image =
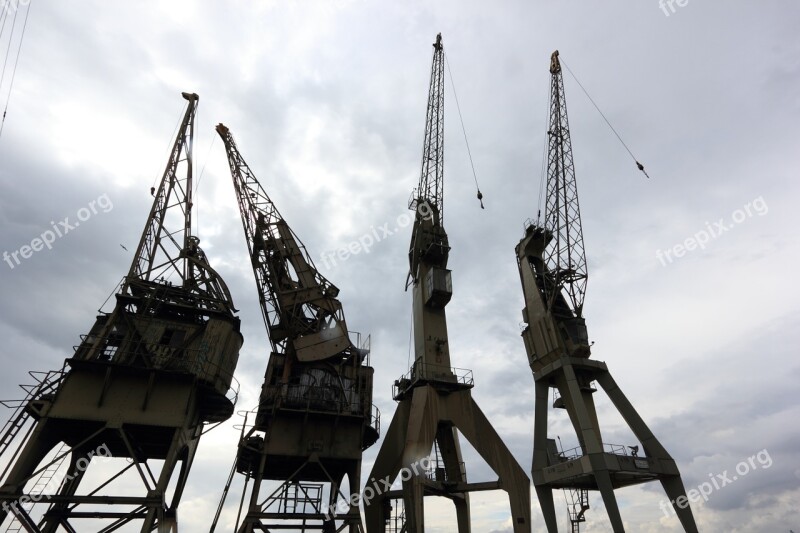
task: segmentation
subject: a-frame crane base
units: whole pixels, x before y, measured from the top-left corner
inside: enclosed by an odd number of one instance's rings
[[[534,374],[536,394],[532,475],[535,488],[549,533],[558,533],[552,490],[557,489],[573,489],[596,490],[600,492],[614,532],[621,533],[625,531],[614,491],[619,488],[651,481],[660,481],[685,531],[691,533],[698,532],[690,507],[675,502],[687,502],[685,489],[675,462],[651,431],[618,386],[604,363],[586,358],[562,357]],[[636,447],[623,447],[609,448],[598,440],[599,430],[591,382],[596,382],[607,395],[643,447],[644,453],[641,457]],[[554,440],[547,437],[550,388],[558,389],[560,396],[553,406],[566,408],[584,446],[574,453],[558,451]]]
[[[455,505],[459,533],[470,533],[469,492],[502,489],[508,493],[514,533],[531,532],[530,481],[471,395],[471,378],[467,381],[459,379],[446,381],[426,380],[400,392],[396,397],[399,403],[371,473],[369,487],[383,480],[395,480],[399,475],[403,483],[402,491],[376,491],[376,497],[365,508],[367,533],[384,533],[391,510],[390,499],[402,497],[405,510],[405,531],[423,533],[425,529],[423,497],[427,495],[448,497]],[[467,483],[455,430],[462,434],[498,476],[497,482]],[[443,463],[427,470],[420,467],[431,451],[435,441]]]

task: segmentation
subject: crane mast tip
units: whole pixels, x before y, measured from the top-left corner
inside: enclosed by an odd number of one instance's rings
[[[555,74],[561,72],[561,67],[559,59],[559,51],[555,50],[551,55],[551,63],[550,70],[551,74]]]

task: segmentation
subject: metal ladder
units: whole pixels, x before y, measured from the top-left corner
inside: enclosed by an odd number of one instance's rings
[[[30,496],[35,496],[42,495],[44,490],[48,487],[68,456],[66,453],[70,448],[67,444],[62,442],[58,448],[54,455],[55,460],[48,465],[37,477],[29,492]],[[20,533],[23,529],[23,523],[14,516],[13,520],[5,530],[5,533]],[[28,515],[36,502],[31,501],[19,506]]]
[[[36,380],[36,384],[24,385],[19,386],[27,393],[24,399],[12,401],[0,401],[0,405],[15,409],[0,431],[0,457],[7,452],[31,417],[28,407],[32,401],[36,400],[49,393],[55,392],[64,374],[64,368],[59,370],[46,372],[29,371],[29,375]],[[54,462],[42,471],[36,479],[30,493],[32,495],[38,495],[47,487],[66,457],[66,456]],[[5,531],[10,532],[17,532],[22,531],[23,525],[15,516]],[[11,466],[25,439],[10,459],[2,474],[3,478]],[[27,516],[35,502],[29,502],[20,506]],[[65,452],[63,442],[54,457],[58,457]],[[28,431],[30,433],[34,426],[31,426]]]
[[[589,508],[588,489],[564,489],[565,495],[567,502],[571,531],[573,533],[580,533],[580,524],[586,521],[584,514]],[[567,493],[569,494],[571,498],[567,499]]]
[[[0,405],[16,409],[0,431],[0,457],[6,452],[23,427],[30,417],[27,407],[31,401],[36,399],[47,393],[54,392],[61,380],[64,374],[64,369],[46,372],[36,372],[32,371],[28,373],[37,381],[37,384],[31,385],[20,385],[20,387],[28,393],[23,400],[15,401],[0,401]]]

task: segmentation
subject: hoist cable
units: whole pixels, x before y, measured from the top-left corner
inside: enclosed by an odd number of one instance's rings
[[[3,2],[3,10],[0,16],[0,39],[1,41],[7,19],[7,15],[10,9],[9,3]]]
[[[13,37],[15,28],[18,11],[15,11],[13,20],[12,21],[11,32],[7,49],[5,54],[2,72],[0,75],[0,87],[1,89],[4,80],[9,56],[12,48]]]
[[[205,159],[195,186],[193,194],[196,198],[199,189],[199,185],[204,173],[206,165],[208,161],[212,148],[217,137],[215,134],[212,138],[208,151],[206,153]],[[199,235],[199,208],[195,205],[195,215],[193,218],[195,225],[195,235]]]
[[[477,196],[481,204],[481,208],[484,208],[482,200],[483,196],[480,190],[468,140],[464,123],[458,100],[452,73],[446,53],[444,55],[451,83],[451,87],[453,88],[454,97],[461,124],[467,150],[477,190]]]
[[[563,64],[592,104],[615,135],[630,155],[636,164],[638,169],[643,172],[649,180],[649,176],[645,170],[643,165],[640,163],[616,130],[601,110],[575,75],[562,58],[558,57],[562,65]]]
[[[547,132],[549,123],[549,104],[548,107],[548,113],[545,114],[545,129],[544,127],[545,134],[543,142],[542,156],[542,160],[540,174],[539,195],[537,207],[538,210],[536,223],[539,224],[541,216],[542,206],[542,202],[544,195],[545,184],[547,179],[546,173],[547,167],[549,137]]]
[[[165,158],[168,159],[171,157],[171,152],[177,132],[182,122],[183,117],[185,113],[186,106],[183,104],[181,104],[179,116],[172,134],[168,141],[167,146],[165,150]],[[154,178],[153,182],[151,186],[151,195],[154,195],[156,188],[155,186],[159,179],[163,177],[163,173],[160,171],[158,171]]]
[[[4,125],[8,107],[14,83],[18,63],[22,47],[27,24],[27,22],[32,2],[29,2],[27,7],[21,35],[12,73],[8,94],[4,108],[2,118],[2,122],[0,122],[0,135],[1,137]],[[16,21],[16,16],[17,12],[16,11],[14,21]],[[12,27],[12,38],[13,36],[13,25]],[[5,64],[4,69],[3,75],[5,72]],[[10,43],[9,45],[9,51],[10,49]]]

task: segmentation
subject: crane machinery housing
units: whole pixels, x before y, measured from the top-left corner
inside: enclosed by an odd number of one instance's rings
[[[224,281],[209,264],[192,230],[192,147],[198,95],[182,93],[188,103],[160,184],[152,190],[154,201],[128,274],[124,277],[112,312],[100,314],[62,369],[42,374],[30,373],[38,379],[0,434],[0,456],[9,461],[2,475],[0,523],[14,515],[7,530],[52,533],[59,531],[115,531],[129,524],[141,523],[141,532],[177,532],[177,510],[200,439],[208,424],[224,421],[232,415],[237,387],[231,388],[242,340],[236,311]]]
[[[352,533],[363,531],[359,509],[341,489],[346,475],[351,491],[356,491],[360,483],[362,452],[378,440],[380,415],[372,404],[373,369],[369,365],[369,338],[362,342],[358,333],[355,344],[350,338],[337,288],[319,273],[302,243],[281,215],[241,155],[228,128],[219,123],[216,130],[224,142],[255,278],[264,321],[268,332],[271,348],[258,406],[244,424],[236,458],[211,530],[215,529],[234,474],[244,474],[245,484],[236,530],[242,533],[278,529],[340,531],[345,527]],[[263,496],[264,486],[269,481],[281,482],[267,497]],[[251,481],[250,496],[245,496]]]
[[[388,524],[394,531],[421,533],[425,530],[423,495],[448,497],[455,504],[458,532],[465,533],[471,531],[469,497],[470,491],[503,489],[509,494],[513,532],[531,532],[530,505],[530,480],[471,396],[473,380],[471,371],[451,367],[445,309],[452,296],[451,272],[447,267],[450,248],[443,222],[443,163],[444,120],[443,43],[439,33],[434,44],[420,181],[409,207],[415,214],[409,253],[410,270],[409,278],[413,296],[413,321],[415,360],[409,372],[394,383],[393,395],[398,405],[368,479],[394,481],[399,474],[404,486],[401,491],[372,489],[376,496],[364,505],[368,533],[386,533]],[[462,433],[498,476],[498,481],[468,483],[457,432]],[[420,470],[420,466],[434,449],[431,468]]]
[[[674,502],[688,501],[676,463],[651,431],[615,382],[604,363],[590,359],[591,352],[583,310],[585,292],[588,276],[561,66],[557,50],[551,57],[551,87],[550,91],[546,195],[544,221],[527,222],[524,236],[515,248],[525,301],[522,313],[525,326],[522,336],[535,383],[535,407],[532,476],[548,532],[558,533],[552,491],[561,488],[570,492],[569,514],[572,531],[577,533],[589,507],[588,490],[599,490],[615,533],[625,531],[613,489],[656,480],[661,482],[685,531],[697,533],[691,507]],[[639,446],[617,446],[603,443],[593,395],[596,391],[594,381],[600,385],[640,443],[643,453],[639,455]],[[565,409],[576,433],[579,446],[573,450],[559,450],[554,440],[547,437],[550,388],[558,392],[552,407]]]

